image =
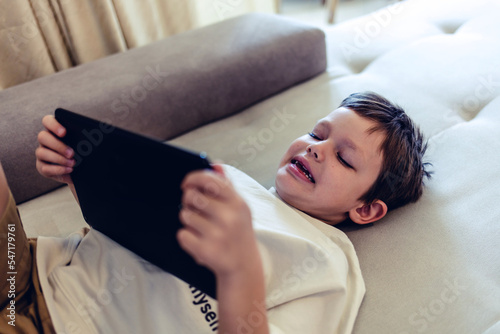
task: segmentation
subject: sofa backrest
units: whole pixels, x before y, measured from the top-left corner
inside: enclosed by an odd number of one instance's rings
[[[37,146],[37,133],[42,129],[41,120],[45,114],[52,114],[59,106],[126,129],[163,140],[169,139],[207,123],[240,111],[269,96],[323,72],[326,68],[326,56],[324,34],[321,30],[274,15],[264,14],[248,14],[199,29],[180,34],[146,46],[111,56],[1,91],[0,158],[16,201],[20,203],[56,188],[58,184],[42,177],[36,172],[34,152]]]

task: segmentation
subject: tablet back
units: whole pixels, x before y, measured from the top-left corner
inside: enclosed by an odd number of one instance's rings
[[[197,264],[178,244],[176,234],[181,225],[178,217],[182,195],[180,184],[187,173],[200,169],[211,168],[207,159],[202,155],[172,146],[153,139],[138,135],[63,109],[56,109],[55,118],[67,129],[67,134],[62,140],[75,151],[76,165],[71,176],[74,183],[84,218],[89,225],[143,258],[215,298],[215,276],[210,270]]]

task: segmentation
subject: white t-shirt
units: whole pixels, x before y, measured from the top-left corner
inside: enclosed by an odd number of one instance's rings
[[[56,332],[62,333],[215,333],[218,325],[217,302],[184,282],[154,266],[92,228],[85,237],[80,231],[64,239],[58,238],[40,237],[37,252],[38,267],[42,289]],[[365,292],[365,288],[354,248],[344,233],[289,206],[280,200],[273,188],[268,191],[250,177],[235,168],[225,166],[226,175],[231,179],[236,189],[248,204],[252,212],[253,224],[264,268],[266,288],[266,305],[259,305],[260,309],[267,308],[270,333],[350,333]],[[250,333],[253,325],[263,320],[260,314],[254,313],[247,319],[239,319],[241,333]]]

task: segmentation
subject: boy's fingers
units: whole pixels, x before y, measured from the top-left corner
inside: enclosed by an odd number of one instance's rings
[[[199,210],[197,211],[204,209],[208,206],[209,202],[206,196],[201,193],[198,189],[190,187],[187,187],[183,192],[181,202],[182,200],[183,207],[186,207],[195,210]]]
[[[217,216],[218,210],[220,210],[220,203],[222,203],[219,198],[215,198],[212,196],[205,194],[201,192],[197,189],[189,187],[190,188],[185,189],[182,196],[182,204],[183,208],[191,213],[195,213],[201,217],[205,219],[212,219]]]
[[[186,209],[183,209],[179,214],[180,219],[184,226],[188,228],[193,231],[196,235],[200,236],[204,235],[212,229],[212,225],[206,218],[194,211]]]
[[[62,166],[58,165],[52,165],[38,161],[36,163],[37,170],[41,173],[40,174],[46,177],[55,179],[59,181],[64,182],[64,177],[69,175],[73,170],[71,167]]]
[[[177,239],[180,245],[187,253],[191,255],[196,262],[200,265],[205,265],[205,263],[201,260],[199,256],[201,247],[199,238],[193,231],[189,229],[184,228],[177,231]]]
[[[181,189],[184,190],[191,187],[197,189],[201,192],[208,195],[219,198],[227,198],[231,196],[227,193],[228,187],[230,184],[228,180],[224,177],[215,172],[211,171],[194,171],[196,172],[189,173],[184,179],[181,185]]]
[[[54,116],[50,115],[46,115],[42,120],[42,124],[44,125],[46,129],[50,131],[59,137],[63,137],[66,133],[66,129],[56,120]]]
[[[74,159],[69,159],[53,151],[42,146],[41,146],[36,149],[35,154],[38,160],[48,163],[53,164],[55,164],[68,167],[72,167],[76,164]]]
[[[42,146],[58,153],[69,159],[73,157],[74,151],[53,135],[49,132],[45,131],[41,131],[38,136],[38,141]]]
[[[204,180],[208,180],[205,174],[205,171],[200,170],[196,170],[187,174],[184,178],[181,184],[181,188],[183,189],[187,187],[197,187],[198,184]]]
[[[224,177],[225,177],[225,173],[222,165],[217,163],[211,165],[214,171],[220,175]]]

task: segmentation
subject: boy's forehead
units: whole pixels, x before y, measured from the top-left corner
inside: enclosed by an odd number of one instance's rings
[[[364,118],[360,116],[352,110],[348,108],[341,107],[332,111],[326,116],[318,121],[317,123],[340,121],[347,123],[351,123],[355,124],[360,123],[375,123],[375,122]]]
[[[373,120],[361,116],[351,109],[343,107],[341,107],[334,110],[322,119],[318,120],[317,125],[321,127],[340,129],[346,130],[349,134],[353,136],[353,140],[358,143],[360,139],[368,140],[372,144],[376,143],[378,153],[381,153],[382,147],[382,143],[385,137],[385,133],[377,130],[377,123]]]

